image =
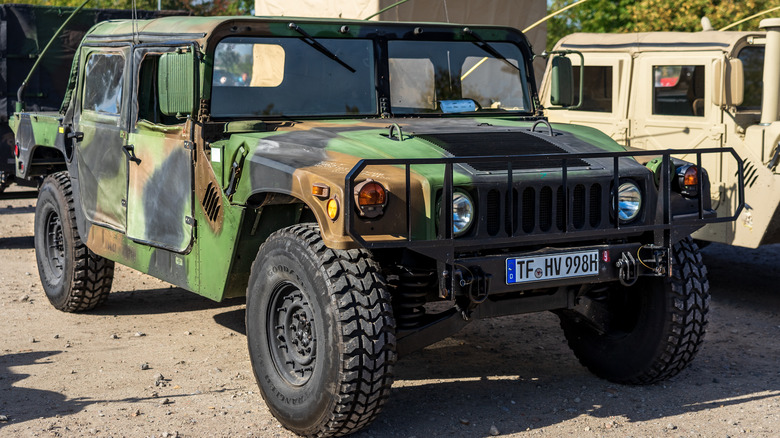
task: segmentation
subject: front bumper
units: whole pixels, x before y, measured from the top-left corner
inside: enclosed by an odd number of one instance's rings
[[[450,283],[455,296],[465,296],[476,302],[489,295],[493,295],[578,285],[602,283],[619,281],[627,285],[633,284],[639,276],[663,276],[669,271],[669,252],[667,247],[634,243],[625,244],[595,245],[562,249],[558,248],[547,248],[531,252],[496,254],[487,256],[456,258],[452,266],[451,274],[445,275],[444,281]]]

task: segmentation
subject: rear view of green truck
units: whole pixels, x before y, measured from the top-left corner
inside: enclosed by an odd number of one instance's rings
[[[44,177],[35,216],[36,257],[45,292],[54,307],[67,312],[88,311],[109,298],[114,262],[130,266],[217,301],[245,295],[248,348],[258,386],[270,410],[284,426],[304,436],[339,436],[357,431],[375,419],[390,393],[396,358],[439,341],[477,319],[550,310],[559,316],[569,344],[582,363],[599,376],[621,383],[646,384],[673,377],[690,363],[703,341],[709,309],[707,270],[689,235],[707,223],[732,221],[734,217],[716,217],[711,204],[707,171],[668,152],[629,152],[593,128],[551,124],[543,117],[531,66],[533,55],[523,33],[505,27],[246,17],[173,17],[147,21],[99,23],[79,46],[61,113],[19,112],[13,116],[19,177]],[[741,163],[729,149],[691,152],[696,157],[716,155]],[[36,164],[41,150],[54,157],[47,168]],[[558,81],[571,81],[571,69],[563,62]]]

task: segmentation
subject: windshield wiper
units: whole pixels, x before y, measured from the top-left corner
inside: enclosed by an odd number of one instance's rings
[[[476,45],[481,49],[496,58],[502,60],[522,74],[522,70],[511,62],[487,42],[478,35],[471,30],[471,29],[467,27],[463,29],[463,32],[471,36],[479,42],[472,42]]]
[[[316,41],[313,37],[293,22],[292,22],[287,26],[292,30],[297,32],[303,36],[302,40],[306,43],[331,59],[337,62],[352,73],[356,73],[356,70],[348,64],[343,61],[334,53],[320,43]]]

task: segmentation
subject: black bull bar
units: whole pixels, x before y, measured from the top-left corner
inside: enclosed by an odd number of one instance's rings
[[[653,231],[657,243],[671,248],[671,231],[673,227],[686,226],[700,227],[705,224],[735,221],[744,207],[744,180],[742,160],[732,148],[708,148],[649,151],[632,151],[530,155],[479,156],[403,159],[364,159],[359,161],[345,177],[344,219],[346,231],[357,243],[366,248],[373,249],[404,247],[450,264],[458,251],[471,249],[511,247],[597,238],[607,239]],[[504,232],[488,239],[455,238],[453,234],[452,202],[453,196],[453,166],[457,164],[506,162],[506,181],[507,193],[511,193],[514,184],[512,163],[533,160],[543,160],[551,163],[550,168],[561,170],[560,182],[566,193],[570,193],[568,182],[569,162],[584,159],[612,159],[612,208],[617,211],[617,193],[620,177],[620,158],[649,156],[662,158],[659,186],[660,190],[659,202],[663,218],[660,222],[652,220],[642,224],[622,224],[616,219],[614,225],[594,230],[574,230],[567,226],[571,219],[568,203],[564,203],[564,227],[562,231],[540,233],[540,235],[516,233],[511,213],[507,218],[509,225]],[[726,217],[705,217],[703,190],[703,171],[698,179],[698,214],[675,219],[671,207],[671,156],[695,155],[697,168],[701,169],[702,154],[730,154],[736,162],[738,178],[738,203],[733,215]],[[355,226],[358,216],[353,195],[357,178],[369,166],[394,166],[403,167],[405,171],[405,224],[406,236],[391,240],[366,240]],[[434,239],[412,239],[411,170],[414,165],[445,165],[437,235]],[[516,207],[512,196],[507,196],[507,208],[510,212]]]

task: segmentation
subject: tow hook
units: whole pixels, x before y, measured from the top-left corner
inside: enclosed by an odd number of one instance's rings
[[[469,320],[471,311],[487,299],[492,275],[484,272],[481,268],[475,266],[471,267],[463,267],[463,269],[458,268],[453,271],[453,289],[456,289],[455,296],[460,297],[464,296],[468,298],[468,304],[459,306],[464,320]]]
[[[623,252],[620,258],[616,263],[616,266],[619,270],[619,279],[621,284],[625,286],[631,286],[637,282],[637,262],[631,253],[627,252]]]

